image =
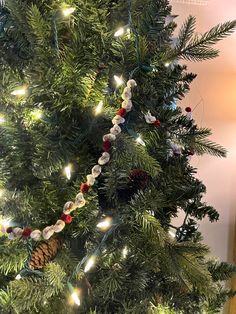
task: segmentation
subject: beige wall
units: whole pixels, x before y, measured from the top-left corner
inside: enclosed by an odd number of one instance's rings
[[[223,145],[228,151],[228,155],[227,159],[220,159],[215,157],[207,156],[199,158],[194,157],[191,164],[198,168],[198,177],[204,182],[207,187],[207,193],[205,200],[210,204],[216,207],[220,214],[220,221],[212,224],[205,219],[200,225],[200,229],[203,233],[206,243],[211,247],[212,255],[216,256],[223,260],[232,262],[236,258],[233,253],[234,243],[234,236],[236,223],[236,56],[236,33],[220,43],[218,47],[221,51],[221,56],[215,60],[199,63],[189,63],[189,70],[199,75],[192,85],[191,91],[183,101],[179,105],[183,107],[190,106],[193,108],[201,101],[193,114],[194,118],[200,126],[212,128],[213,132],[211,139]],[[176,21],[179,25],[190,14],[197,16],[197,31],[202,33],[217,23],[236,18],[236,0],[210,0],[208,6],[200,6],[177,4],[173,4],[173,14],[180,14]],[[236,299],[234,305],[231,309],[231,314],[236,314]],[[180,219],[176,222],[180,224]]]

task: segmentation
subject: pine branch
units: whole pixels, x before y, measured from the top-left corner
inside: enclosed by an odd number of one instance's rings
[[[214,45],[219,41],[223,39],[229,35],[233,33],[236,26],[236,20],[222,24],[220,24],[214,27],[209,31],[200,36],[195,35],[191,40],[190,35],[192,36],[194,24],[194,20],[190,16],[181,30],[178,40],[179,44],[176,47],[170,54],[170,58],[173,59],[180,58],[195,61],[200,61],[215,58],[218,54],[218,50],[211,48],[212,45]],[[185,40],[184,42],[185,36],[189,42],[188,45]]]
[[[208,269],[214,281],[224,281],[229,279],[233,276],[232,275],[236,273],[236,265],[234,265],[224,262],[218,262],[210,261],[209,264]]]
[[[196,22],[196,18],[192,16],[189,16],[181,28],[178,37],[178,42],[176,48],[179,51],[181,51],[186,45],[193,35],[195,30]]]
[[[206,153],[217,157],[226,157],[226,153],[227,153],[226,149],[219,145],[209,140],[200,140],[196,139],[193,144],[193,148],[197,154],[202,155]]]

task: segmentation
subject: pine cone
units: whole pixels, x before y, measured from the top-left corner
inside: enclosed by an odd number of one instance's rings
[[[149,176],[148,175],[144,170],[140,169],[133,169],[130,174],[129,178],[132,186],[137,189],[145,189],[148,183]]]
[[[62,239],[58,238],[51,238],[47,241],[44,241],[40,243],[38,247],[32,252],[31,260],[29,262],[29,267],[32,269],[40,269],[44,267],[48,262],[54,259],[61,247],[63,242]]]

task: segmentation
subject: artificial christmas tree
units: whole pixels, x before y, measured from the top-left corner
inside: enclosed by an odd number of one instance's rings
[[[190,16],[182,27],[177,38],[173,40],[172,35],[176,26],[171,17],[171,8],[166,0],[145,1],[71,0],[66,3],[60,1],[8,0],[1,9],[0,21],[1,103],[1,170],[0,177],[1,187],[1,276],[0,305],[2,313],[202,313],[216,313],[234,292],[222,288],[221,281],[228,279],[236,270],[235,266],[209,260],[207,247],[203,244],[196,222],[206,217],[212,222],[220,218],[216,210],[201,200],[207,188],[193,175],[197,172],[189,163],[191,156],[207,153],[223,158],[226,153],[223,148],[207,139],[211,133],[209,129],[198,127],[192,116],[191,106],[182,111],[175,103],[183,98],[196,75],[187,72],[187,68],[179,63],[180,59],[199,61],[216,57],[219,53],[211,46],[235,30],[236,22],[228,22],[213,28],[201,36],[194,35],[195,19]],[[176,217],[181,209],[186,213],[181,227],[172,226],[172,218]]]

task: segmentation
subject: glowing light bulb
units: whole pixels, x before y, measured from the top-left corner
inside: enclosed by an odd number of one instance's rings
[[[97,115],[101,113],[103,108],[103,101],[100,101],[98,105],[95,109],[95,115]]]
[[[141,146],[146,146],[145,142],[144,142],[141,137],[140,135],[137,139],[136,137],[136,141],[137,143],[143,145]]]
[[[22,278],[22,277],[19,273],[15,278],[17,280],[23,279]]]
[[[127,35],[130,40],[131,37],[131,29],[129,28],[127,28]]]
[[[115,32],[114,36],[117,37],[122,36],[125,32],[124,28],[122,27],[120,28]]]
[[[71,297],[74,302],[77,306],[80,306],[81,302],[79,297],[76,291],[74,291],[71,295]]]
[[[91,256],[87,262],[84,269],[84,272],[88,272],[95,264],[96,258],[95,256]]]
[[[6,122],[5,118],[3,114],[0,114],[0,124],[2,124]]]
[[[71,174],[72,168],[71,164],[68,164],[64,169],[65,174],[68,180],[72,179],[71,178]]]
[[[165,67],[169,67],[170,66],[170,62],[166,62],[164,65]]]
[[[63,15],[66,17],[67,17],[73,13],[76,9],[72,7],[68,7],[70,8],[66,8],[62,10]]]
[[[24,87],[21,87],[11,92],[11,95],[18,96],[22,96],[26,95],[27,91],[28,90]]]
[[[123,77],[119,77],[115,75],[114,74],[114,79],[118,88],[120,86],[123,84],[124,84],[124,82],[122,78]]]
[[[110,217],[106,217],[105,219],[97,224],[97,228],[98,228],[103,231],[105,231],[109,229],[111,227],[112,223],[112,218]]]
[[[40,109],[34,109],[31,113],[32,118],[35,120],[40,120],[43,116],[43,111]]]
[[[128,253],[128,248],[126,245],[122,251],[122,255],[124,259],[127,257]]]

